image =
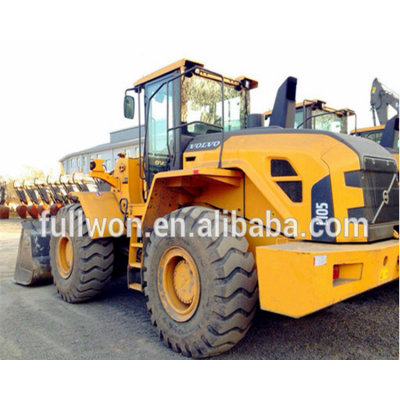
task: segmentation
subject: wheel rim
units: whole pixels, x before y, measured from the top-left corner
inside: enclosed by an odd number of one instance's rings
[[[71,239],[67,236],[65,237],[61,237],[58,242],[57,251],[57,268],[60,275],[63,279],[67,279],[71,274],[73,269],[74,259],[73,247]]]
[[[172,247],[165,252],[161,258],[158,271],[158,289],[161,301],[166,311],[170,317],[179,322],[184,322],[190,319],[196,311],[200,300],[200,283],[197,265],[190,254],[184,249],[180,247]]]

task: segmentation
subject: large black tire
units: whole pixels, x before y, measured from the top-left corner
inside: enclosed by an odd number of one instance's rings
[[[78,213],[83,211],[79,203],[62,207],[55,217],[56,221],[56,232],[61,232],[61,220],[65,218],[65,224],[68,238],[56,237],[52,235],[50,239],[50,262],[54,283],[62,299],[71,303],[76,303],[88,301],[100,295],[107,287],[110,281],[113,270],[114,250],[112,239],[106,238],[93,240],[89,236],[87,226],[83,215],[82,237],[78,237]],[[58,252],[66,251],[59,249],[66,248],[65,244],[65,240],[70,241],[69,245],[72,249],[73,254],[70,269],[63,268],[62,262],[62,258]],[[74,228],[73,237],[69,230],[71,216],[74,220]],[[64,241],[63,244],[59,241]]]
[[[212,356],[228,350],[237,344],[245,335],[249,329],[257,308],[258,298],[257,276],[252,253],[248,251],[248,243],[246,238],[232,237],[230,226],[227,238],[222,235],[223,220],[228,217],[218,214],[220,234],[209,237],[199,237],[197,228],[204,225],[199,222],[204,218],[210,218],[214,230],[216,216],[213,210],[203,207],[188,207],[173,212],[165,217],[168,222],[168,234],[164,237],[157,237],[153,231],[145,250],[143,273],[143,285],[148,309],[151,314],[151,321],[156,327],[159,335],[167,347],[188,357],[201,358]],[[179,248],[190,254],[197,267],[200,284],[198,307],[188,321],[178,321],[169,314],[161,299],[166,297],[159,290],[160,281],[159,268],[171,248]],[[176,225],[176,237],[171,237],[171,217],[184,219],[185,233],[181,238],[179,222]]]

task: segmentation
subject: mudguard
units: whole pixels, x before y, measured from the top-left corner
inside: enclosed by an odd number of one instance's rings
[[[100,226],[104,224],[105,228],[101,236],[98,229],[89,230],[89,236],[93,239],[104,237],[111,237],[108,224],[112,219],[117,218],[123,221],[124,217],[119,206],[116,195],[112,192],[101,192],[82,192],[72,193],[72,195],[78,199],[83,209],[84,215],[89,222],[91,227],[95,225],[95,219],[99,222]]]

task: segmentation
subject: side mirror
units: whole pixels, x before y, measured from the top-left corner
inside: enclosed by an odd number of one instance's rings
[[[134,103],[134,98],[130,96],[125,96],[124,101],[124,114],[125,118],[132,119],[134,118],[134,107],[135,101]]]

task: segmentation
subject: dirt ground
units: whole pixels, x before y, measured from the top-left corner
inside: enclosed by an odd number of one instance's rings
[[[143,295],[127,289],[125,277],[113,279],[109,290],[98,300],[90,303],[74,305],[61,301],[53,285],[26,288],[12,282],[20,234],[20,220],[13,218],[7,221],[0,220],[0,359],[185,359],[163,346],[150,322]],[[221,359],[399,359],[399,282],[394,282],[341,303],[322,311],[298,320],[260,311],[246,337],[233,350],[214,358]]]

